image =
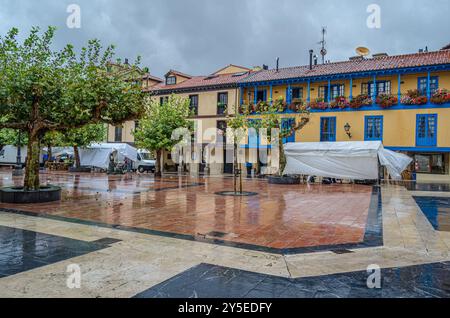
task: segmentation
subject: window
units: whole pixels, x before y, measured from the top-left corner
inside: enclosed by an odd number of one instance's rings
[[[263,101],[261,102],[263,102],[267,100],[267,91],[265,90],[258,90],[257,93],[257,102]]]
[[[366,116],[365,119],[365,140],[368,141],[382,140],[383,136],[383,116]]]
[[[282,119],[282,131],[286,130],[291,129],[292,126],[295,125],[295,118],[286,118]],[[291,135],[290,135],[287,137],[283,138],[283,143],[294,142],[295,142],[295,131],[292,131]]]
[[[218,93],[218,99],[217,110],[217,114],[224,114],[228,104],[228,93],[226,92],[220,92],[222,93]]]
[[[421,95],[426,96],[427,94],[427,84],[428,82],[427,77],[419,77],[418,80],[418,89],[421,94]],[[434,77],[430,77],[430,91],[432,95],[438,88],[438,77],[436,76],[432,76]]]
[[[296,87],[292,88],[292,98],[295,99],[302,99],[303,97],[303,88],[301,87]]]
[[[195,115],[198,115],[198,95],[191,95],[189,96],[190,102],[190,108],[191,112]]]
[[[436,146],[437,142],[437,114],[417,114],[416,123],[416,146]]]
[[[160,97],[160,105],[162,105],[166,103],[167,103],[168,99],[167,95],[166,97]]]
[[[120,126],[116,126],[115,128],[114,137],[114,141],[117,142],[122,142],[122,127]]]
[[[414,161],[415,171],[419,173],[445,174],[445,158],[444,154],[414,154]]]
[[[223,120],[219,120],[216,124],[217,132],[219,134],[216,139],[216,143],[224,143],[227,129],[227,122]]]
[[[166,79],[166,85],[172,85],[176,84],[176,76],[168,76]]]
[[[340,96],[344,96],[345,93],[343,84],[333,84],[335,85],[331,85],[330,88],[331,94],[330,99],[335,99],[335,98]],[[319,97],[324,99],[326,102],[328,99],[328,86],[320,86],[319,89]]]
[[[391,94],[391,82],[389,81],[378,81],[376,82],[377,86],[376,97],[380,94]],[[362,83],[361,90],[361,94],[372,96],[373,94],[374,84],[373,82],[370,82],[366,83]]]
[[[326,142],[329,141],[336,141],[336,117],[321,117],[321,122],[320,129],[321,127],[320,136],[320,141]]]

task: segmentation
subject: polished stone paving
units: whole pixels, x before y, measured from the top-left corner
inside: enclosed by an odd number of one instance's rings
[[[380,236],[380,225],[372,222],[368,225],[368,220],[381,221],[378,211],[378,197],[373,195],[372,186],[344,184],[326,185],[269,185],[266,180],[256,179],[244,179],[244,190],[259,193],[250,197],[225,197],[214,193],[233,188],[233,179],[224,177],[206,178],[177,177],[157,179],[144,175],[127,178],[123,176],[108,176],[95,174],[43,173],[42,179],[49,183],[63,186],[63,201],[43,204],[0,204],[0,209],[11,212],[29,212],[41,215],[57,217],[62,220],[88,221],[92,224],[107,225],[122,229],[147,231],[147,233],[225,244],[275,252],[289,249],[311,251],[313,247],[323,246],[327,250],[339,244],[342,248],[378,245],[382,242],[369,239],[377,228]],[[20,183],[20,179],[11,179],[10,173],[2,171],[0,175],[0,186]],[[218,232],[218,236],[211,235]]]
[[[436,230],[441,231],[445,231],[450,232],[450,197],[438,197],[418,196],[414,196],[415,201],[416,201],[420,208],[434,228]]]
[[[367,281],[373,282],[368,276],[374,272],[363,271],[295,279],[279,277],[208,264],[200,264],[164,282],[136,295],[135,298],[400,298],[433,298],[450,297],[450,262],[437,263],[397,268],[381,269],[380,288],[368,288]]]
[[[226,197],[222,212],[214,210],[219,204],[211,194],[221,186],[228,187],[230,182],[223,178],[188,179],[168,178],[157,182],[150,176],[128,179],[98,175],[43,174],[43,180],[61,184],[64,188],[65,199],[57,205],[49,205],[49,213],[40,205],[26,208],[37,212],[13,213],[0,209],[0,225],[12,233],[21,231],[39,237],[58,237],[91,245],[101,244],[102,248],[91,250],[33,268],[24,268],[20,272],[0,278],[0,297],[133,297],[182,275],[206,264],[216,270],[239,272],[243,280],[243,290],[249,286],[245,277],[265,277],[259,286],[275,290],[274,297],[290,294],[283,286],[276,290],[279,281],[289,282],[287,289],[306,282],[313,287],[311,294],[301,289],[288,297],[357,296],[351,289],[365,291],[362,280],[369,265],[375,264],[381,267],[384,274],[383,287],[374,297],[448,297],[448,263],[450,259],[450,232],[435,229],[417,203],[414,197],[429,197],[450,198],[450,193],[442,191],[411,191],[398,184],[383,184],[380,188],[343,186],[333,187],[323,186],[283,188],[281,193],[252,180],[244,181],[249,188],[268,191],[252,198],[259,198],[260,205],[243,204],[250,198],[236,200]],[[205,233],[215,238],[224,236],[239,223],[255,229],[272,220],[277,224],[285,217],[284,222],[300,222],[292,215],[304,216],[303,221],[311,221],[327,229],[335,222],[360,229],[359,243],[348,245],[335,244],[336,249],[311,249],[300,253],[274,252],[227,245],[209,241],[180,239],[183,235],[173,236],[142,228],[135,232],[116,224],[128,221],[148,220],[145,212],[153,216],[159,210],[162,218],[177,215],[185,222],[195,214],[200,223],[202,215],[206,221],[215,220]],[[68,289],[67,284],[68,274],[67,269],[70,264],[79,264],[81,271],[81,288]],[[363,221],[358,227],[352,221],[362,205],[368,208]],[[357,198],[362,202],[345,219],[340,209],[352,209]],[[2,172],[0,179],[3,185],[19,182]],[[171,214],[157,207],[164,200],[177,213]],[[198,273],[192,276],[201,291],[202,280]],[[398,280],[414,282],[414,290],[401,284]],[[296,207],[292,209],[281,206],[282,198]],[[361,245],[361,241],[374,242],[381,239],[381,244]],[[24,249],[19,240],[15,240],[18,251]],[[307,207],[316,206],[315,216]],[[218,286],[218,280],[212,279],[211,286]],[[265,239],[270,238],[262,232],[257,234]],[[195,206],[189,198],[198,198]],[[93,203],[97,197],[97,211]],[[266,288],[253,288],[254,292]],[[218,295],[212,291],[208,297]],[[380,196],[379,200],[373,200],[375,195]],[[223,222],[225,229],[217,226]],[[68,215],[68,211],[75,211],[73,215]],[[217,205],[202,205],[213,202]],[[138,213],[133,215],[134,208]]]

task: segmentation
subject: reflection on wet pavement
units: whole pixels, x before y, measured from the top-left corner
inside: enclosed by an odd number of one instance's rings
[[[372,187],[361,185],[269,185],[266,180],[256,179],[244,179],[244,190],[259,193],[251,197],[227,197],[215,195],[215,192],[233,189],[233,179],[221,177],[214,178],[170,177],[158,179],[145,175],[128,178],[121,176],[108,176],[101,174],[43,173],[41,181],[64,187],[62,202],[27,205],[0,204],[0,208],[17,210],[109,225],[169,233],[213,240],[218,237],[208,237],[210,233],[221,233],[220,240],[227,242],[278,249],[354,244],[363,243],[372,199]],[[0,186],[21,182],[16,179],[12,180],[8,172],[0,171]]]
[[[63,237],[14,228],[10,227],[0,226],[0,277],[3,277],[12,275],[39,267],[44,266],[99,250],[105,248],[110,244],[116,242],[117,240],[112,241],[107,239],[91,242],[86,242]]]
[[[440,197],[418,196],[413,196],[420,208],[434,228],[436,230],[441,231],[445,231],[450,232],[450,197]]]
[[[368,273],[364,271],[294,279],[279,277],[208,264],[201,264],[182,273],[135,296],[137,298],[190,298],[194,297],[205,298],[339,298],[389,298],[393,297],[410,298],[424,297],[422,298],[450,297],[450,262],[438,263],[396,268],[381,269],[381,288],[367,288]]]

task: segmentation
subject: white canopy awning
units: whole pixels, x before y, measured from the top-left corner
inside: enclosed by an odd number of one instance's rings
[[[119,161],[123,161],[125,157],[133,161],[137,161],[137,149],[125,143],[101,143],[99,144],[94,144],[86,148],[80,148],[80,162],[82,166],[91,166],[106,169],[108,168],[110,155],[115,152],[117,152]]]
[[[386,167],[392,178],[397,179],[401,179],[401,174],[413,160],[408,156],[385,149],[380,141],[358,141],[354,142],[315,142],[289,143],[284,146],[287,163],[283,174],[300,174],[345,179],[378,179],[378,163]]]

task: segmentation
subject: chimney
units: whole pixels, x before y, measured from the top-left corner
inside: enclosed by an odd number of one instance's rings
[[[128,58],[125,58],[125,62],[124,63],[125,65],[129,65],[129,61]]]
[[[263,70],[268,70],[269,69],[268,65],[263,64],[263,68],[262,66]]]
[[[316,55],[314,55],[314,65],[316,66],[318,63],[318,56]]]
[[[310,54],[309,61],[309,69],[312,70],[313,62],[313,50],[311,50],[313,49],[309,50],[309,56]]]
[[[276,70],[278,73],[279,69],[279,57],[277,57],[276,62]]]

